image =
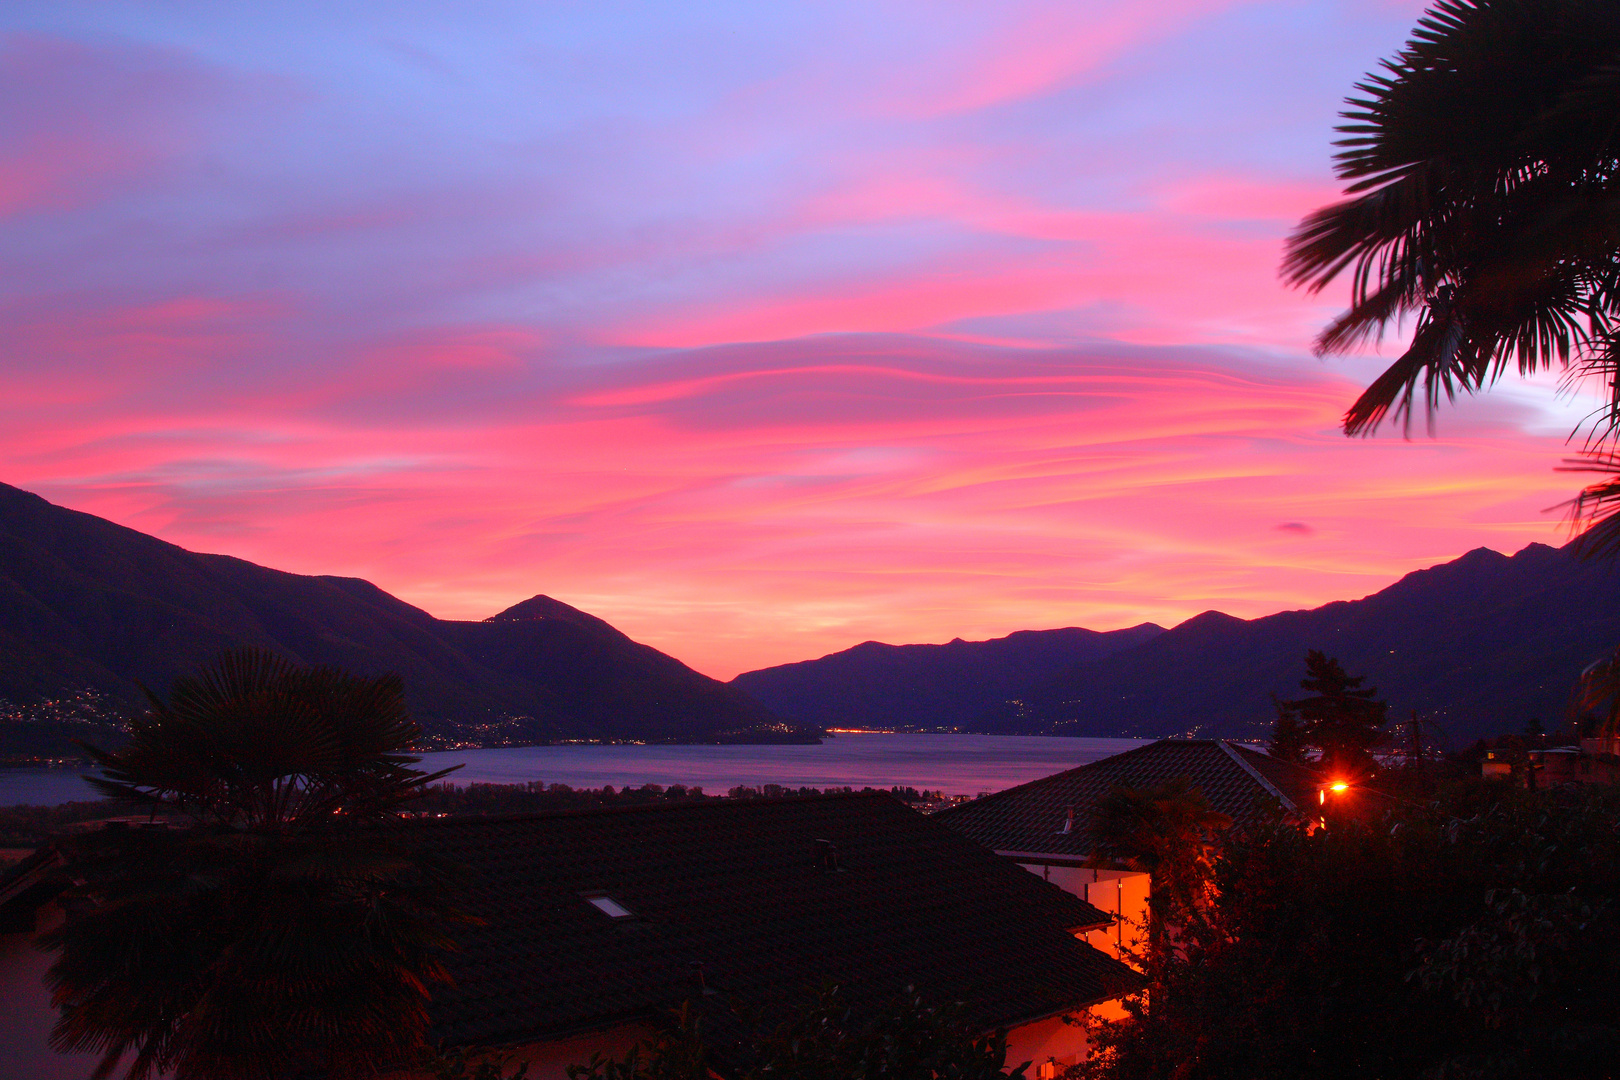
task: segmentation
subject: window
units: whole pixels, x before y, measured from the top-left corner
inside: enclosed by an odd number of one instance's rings
[[[600,911],[614,919],[625,919],[633,917],[633,913],[610,896],[605,894],[585,895],[585,900]]]

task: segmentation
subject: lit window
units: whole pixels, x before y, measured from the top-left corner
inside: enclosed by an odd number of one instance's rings
[[[586,897],[587,902],[610,917],[616,919],[631,918],[633,913],[609,896],[600,894]]]

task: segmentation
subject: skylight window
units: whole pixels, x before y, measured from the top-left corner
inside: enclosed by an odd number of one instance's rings
[[[608,895],[599,894],[585,897],[588,903],[613,919],[623,919],[633,917],[633,913]]]

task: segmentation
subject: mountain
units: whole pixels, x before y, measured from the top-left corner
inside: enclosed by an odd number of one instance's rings
[[[360,579],[289,574],[223,555],[198,554],[96,517],[58,507],[30,493],[0,483],[0,698],[25,704],[101,694],[138,708],[143,685],[163,693],[177,676],[194,670],[226,648],[253,646],[271,649],[301,663],[334,665],[362,674],[397,672],[405,679],[410,707],[429,734],[448,741],[511,742],[569,738],[688,741],[771,741],[812,739],[814,734],[785,723],[742,692],[691,670],[679,661],[628,638],[605,621],[539,595],[481,623],[440,620]]]
[[[746,672],[731,682],[786,718],[815,727],[958,727],[972,724],[986,712],[1083,661],[1100,660],[1163,634],[1163,627],[1148,623],[1108,633],[1076,628],[1018,632],[996,640],[969,642],[958,638],[946,644],[890,645],[872,641],[817,659]]]
[[[976,718],[973,731],[1141,737],[1177,734],[1261,738],[1275,717],[1270,695],[1297,697],[1307,649],[1320,649],[1377,688],[1397,721],[1415,709],[1439,721],[1453,745],[1487,734],[1521,730],[1533,718],[1552,730],[1565,720],[1570,692],[1582,668],[1620,643],[1620,567],[1609,561],[1580,559],[1571,549],[1532,544],[1511,557],[1481,547],[1447,563],[1409,574],[1390,587],[1362,599],[1246,620],[1212,611],[1201,614],[1135,647],[1100,659],[1077,663]]]

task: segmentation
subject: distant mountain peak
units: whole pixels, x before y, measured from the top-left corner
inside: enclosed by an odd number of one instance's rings
[[[1224,626],[1246,622],[1247,621],[1218,610],[1211,609],[1200,613],[1179,624],[1175,629],[1185,629]]]
[[[602,620],[563,602],[542,594],[537,594],[529,599],[514,605],[482,621],[487,622],[501,622],[558,620],[583,625],[607,624]]]
[[[0,697],[28,705],[90,688],[133,710],[142,708],[141,686],[165,687],[226,649],[249,646],[274,650],[301,664],[324,664],[367,675],[393,671],[403,676],[412,713],[430,736],[465,741],[545,741],[560,738],[733,741],[811,738],[814,732],[786,729],[780,718],[746,696],[625,635],[597,617],[547,596],[536,596],[484,622],[439,620],[360,578],[293,575],[223,555],[194,553],[93,516],[68,510],[0,483]],[[19,723],[0,721],[0,752],[5,750]]]

